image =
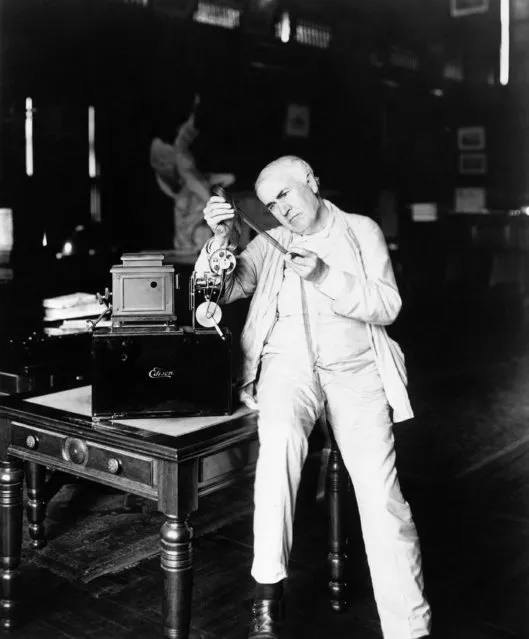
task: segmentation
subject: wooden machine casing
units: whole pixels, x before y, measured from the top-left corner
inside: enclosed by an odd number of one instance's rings
[[[163,264],[164,255],[160,254],[124,254],[121,258],[123,264],[111,267],[112,281],[112,315],[113,323],[119,324],[129,322],[152,321],[160,322],[176,320],[174,295],[175,289],[175,274],[173,265]]]

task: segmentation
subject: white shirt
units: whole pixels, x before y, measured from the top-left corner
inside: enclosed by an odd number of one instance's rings
[[[354,372],[368,368],[375,370],[374,357],[370,344],[366,323],[335,313],[330,306],[335,297],[333,293],[341,284],[342,271],[356,274],[357,269],[350,246],[331,212],[323,229],[311,235],[295,235],[290,248],[302,247],[315,253],[330,266],[329,274],[319,287],[308,281],[303,281],[307,301],[308,319],[317,367],[331,371]],[[291,268],[285,268],[278,300],[277,320],[263,351],[264,356],[274,354],[287,356],[291,361],[299,361],[303,366],[311,364],[303,316],[300,278]]]

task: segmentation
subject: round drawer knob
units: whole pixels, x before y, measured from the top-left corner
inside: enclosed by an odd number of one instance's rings
[[[38,441],[37,437],[33,435],[28,435],[26,438],[26,447],[30,449],[34,449],[37,447]]]
[[[109,472],[113,474],[117,474],[120,471],[121,467],[121,463],[119,459],[115,458],[111,458],[108,460],[107,467]]]
[[[88,460],[88,448],[85,442],[81,439],[68,437],[65,441],[63,452],[66,459],[77,465],[84,465]]]

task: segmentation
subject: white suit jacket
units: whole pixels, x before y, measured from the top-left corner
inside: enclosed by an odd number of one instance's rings
[[[398,344],[388,336],[384,327],[394,322],[400,312],[401,302],[385,240],[380,228],[373,220],[365,216],[345,213],[325,199],[325,204],[343,226],[358,267],[357,274],[340,272],[338,278],[333,277],[333,290],[336,297],[331,304],[332,310],[338,314],[365,322],[381,379],[389,405],[393,410],[393,421],[398,422],[414,417],[406,388],[407,380],[404,356]],[[284,255],[259,234],[238,257],[236,269],[227,279],[223,294],[219,302],[226,303],[253,295],[241,338],[243,358],[241,382],[241,391],[253,393],[253,388],[257,378],[262,350],[271,332],[277,317],[277,300],[283,279]],[[288,248],[294,236],[290,230],[281,226],[268,231],[278,242]],[[205,244],[195,266],[195,272],[209,271],[208,256],[214,237]],[[341,283],[336,293],[336,281]]]

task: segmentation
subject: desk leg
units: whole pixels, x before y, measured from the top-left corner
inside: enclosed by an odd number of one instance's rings
[[[46,503],[44,495],[45,487],[45,479],[46,469],[42,464],[38,464],[34,462],[26,462],[26,481],[28,501],[27,500],[26,512],[28,523],[28,529],[32,547],[38,549],[43,548],[46,544],[44,520],[46,516]]]
[[[160,532],[161,542],[161,567],[164,575],[163,612],[163,637],[170,639],[187,639],[189,635],[190,625],[193,571],[192,530],[186,519],[167,515]]]
[[[1,628],[8,629],[14,627],[17,623],[20,595],[18,591],[19,579],[19,567],[21,554],[22,532],[23,497],[23,469],[22,462],[13,458],[9,458],[5,461],[0,462],[0,551],[1,573],[1,600],[0,604]]]

